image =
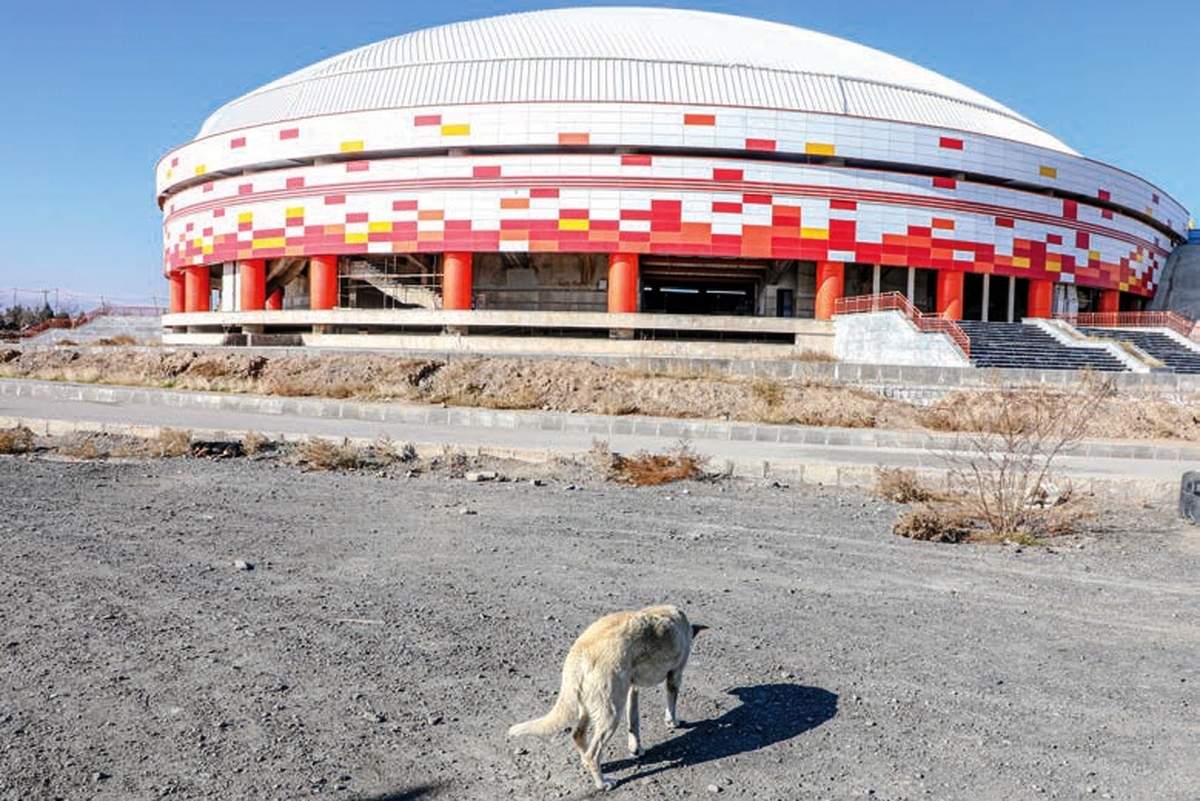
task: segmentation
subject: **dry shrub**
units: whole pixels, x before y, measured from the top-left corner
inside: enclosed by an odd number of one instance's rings
[[[969,536],[969,528],[960,518],[942,509],[927,506],[904,511],[893,525],[893,533],[907,538],[924,541],[951,543],[961,542]]]
[[[346,439],[340,444],[327,439],[312,438],[301,443],[296,452],[296,461],[306,469],[323,471],[336,470],[354,470],[362,466],[363,462],[361,452]]]
[[[65,457],[83,460],[92,460],[108,458],[110,454],[109,450],[97,435],[84,435],[77,437],[73,437],[57,447],[57,452]]]
[[[100,338],[95,341],[95,344],[101,346],[129,346],[137,344],[137,340],[132,336],[128,334],[120,334],[115,336]]]
[[[244,452],[249,456],[254,456],[262,453],[266,451],[272,443],[270,439],[261,433],[255,432],[248,432],[244,437],[241,444]]]
[[[885,500],[897,503],[907,504],[931,500],[931,493],[919,484],[915,471],[901,468],[875,467],[875,493]]]
[[[1051,469],[1055,459],[1067,448],[1081,440],[1096,409],[1113,391],[1111,382],[1087,374],[1076,385],[1062,389],[997,387],[993,391],[935,410],[940,420],[960,434],[954,448],[943,457],[948,464],[952,489],[967,510],[993,538],[1035,537],[1045,530],[1045,509],[1065,499],[1060,496],[1049,505],[1044,500],[1052,484]]]
[[[192,436],[191,431],[168,428],[160,430],[158,435],[150,445],[152,455],[159,458],[174,458],[189,455],[191,447]]]
[[[707,460],[694,452],[689,443],[680,443],[671,452],[664,454],[655,454],[639,452],[629,457],[610,452],[607,468],[607,476],[616,482],[633,486],[656,486],[677,481],[698,479],[704,476],[704,467]]]
[[[0,430],[0,454],[19,454],[31,452],[34,448],[34,436],[31,430],[23,426],[19,426],[11,429]]]

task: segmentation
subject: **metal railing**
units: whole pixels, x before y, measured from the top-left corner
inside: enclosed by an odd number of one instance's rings
[[[1077,327],[1161,328],[1167,328],[1191,339],[1197,323],[1174,312],[1140,311],[1117,312],[1056,313],[1053,317]]]
[[[100,317],[107,316],[119,316],[148,317],[161,316],[168,310],[156,306],[110,305],[106,304],[74,317],[53,317],[46,320],[21,332],[21,338],[31,338],[46,331],[56,329],[74,329],[92,322]]]
[[[835,303],[835,314],[847,314],[886,311],[899,311],[912,321],[921,332],[945,333],[966,357],[970,357],[970,339],[964,330],[953,320],[935,315],[927,315],[915,307],[902,292],[892,292],[838,298]]]

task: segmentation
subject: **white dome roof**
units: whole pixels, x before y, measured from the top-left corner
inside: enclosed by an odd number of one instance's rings
[[[586,7],[520,13],[434,27],[405,34],[335,56],[281,78],[224,105],[206,120],[197,138],[245,127],[319,115],[383,109],[496,102],[631,102],[775,108],[884,119],[950,128],[989,135],[1074,154],[1070,148],[1009,108],[946,77],[883,52],[828,35],[777,23],[708,12],[660,8]]]

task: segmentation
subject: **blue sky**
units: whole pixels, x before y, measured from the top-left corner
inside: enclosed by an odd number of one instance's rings
[[[18,302],[90,308],[102,299],[119,303],[164,302],[167,286],[161,274],[161,218],[154,201],[154,165],[163,154],[193,137],[208,114],[224,103],[286,73],[349,49],[423,27],[508,12],[586,4],[579,2],[453,0],[425,3],[390,0],[160,0],[156,2],[40,0],[6,4],[0,15],[0,235],[0,308]],[[956,79],[1029,117],[1088,157],[1123,168],[1155,183],[1200,217],[1200,9],[1193,0],[974,0],[766,0],[609,3],[601,4],[679,6],[752,16],[822,31],[883,50]]]

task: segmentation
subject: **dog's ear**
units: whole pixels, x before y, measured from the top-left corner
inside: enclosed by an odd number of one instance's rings
[[[705,625],[699,624],[692,624],[692,634],[693,638],[703,631],[709,629],[709,627]]]

